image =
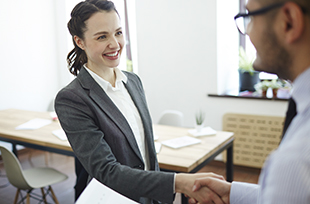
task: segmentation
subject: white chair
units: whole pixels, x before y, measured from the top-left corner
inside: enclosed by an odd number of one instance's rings
[[[175,110],[166,110],[162,112],[160,118],[158,122],[158,124],[174,126],[182,127],[184,122],[184,116],[182,112]]]
[[[24,201],[26,198],[26,203],[29,204],[30,202],[30,197],[37,200],[44,201],[44,203],[47,203],[46,199],[47,195],[51,196],[54,202],[58,204],[59,203],[51,187],[52,184],[55,184],[65,180],[69,177],[53,168],[45,167],[40,167],[23,170],[19,161],[15,155],[11,151],[4,147],[0,145],[1,155],[4,163],[4,167],[6,172],[7,177],[10,183],[18,189],[15,196],[14,204],[16,204],[18,200],[19,194],[21,194],[21,190],[27,191],[26,196],[22,197],[19,203]],[[37,189],[39,188],[41,189],[42,197],[32,192],[33,189]],[[49,187],[46,189],[43,187]],[[48,194],[51,193],[51,195]]]

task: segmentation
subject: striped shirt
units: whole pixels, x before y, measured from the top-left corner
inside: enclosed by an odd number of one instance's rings
[[[231,187],[230,200],[230,204],[251,204],[255,203],[262,204],[309,204],[310,202],[310,68],[309,68],[297,77],[293,84],[294,90],[293,88],[292,97],[295,101],[297,106],[297,114],[286,131],[284,138],[276,151],[273,152],[266,161],[259,179],[259,183],[258,185],[239,182],[233,182]]]

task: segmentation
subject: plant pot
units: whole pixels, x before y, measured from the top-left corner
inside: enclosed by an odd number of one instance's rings
[[[266,99],[267,95],[267,90],[262,90],[262,97],[265,97]]]
[[[197,132],[199,132],[203,129],[204,125],[203,124],[197,125],[199,124],[195,124],[195,128]]]
[[[259,76],[259,72],[256,71],[252,73],[248,72],[243,72],[242,70],[238,70],[239,72],[239,90],[240,92],[245,91],[249,91],[254,92],[255,90],[254,85],[258,83],[260,81]]]
[[[273,98],[277,98],[278,89],[277,88],[273,88],[275,89],[272,89],[273,94]]]

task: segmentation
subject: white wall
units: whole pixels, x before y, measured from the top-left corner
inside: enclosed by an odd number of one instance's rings
[[[222,117],[226,112],[284,116],[287,102],[219,98],[206,97],[208,93],[220,93],[227,87],[226,82],[232,78],[225,78],[230,69],[237,70],[237,62],[238,42],[237,31],[232,20],[218,19],[221,13],[230,12],[232,18],[238,11],[238,4],[231,5],[232,0],[196,0],[192,1],[184,0],[136,0],[136,11],[137,27],[139,74],[143,82],[146,91],[148,103],[154,123],[158,121],[160,113],[166,109],[174,109],[182,111],[185,116],[185,126],[193,126],[195,112],[200,109],[204,110],[207,114],[206,123],[217,130],[222,128]],[[217,80],[223,80],[219,86]]]
[[[1,51],[0,97],[1,95],[0,109],[15,108],[43,111],[47,110],[50,102],[62,84],[67,82],[63,82],[68,76],[61,71],[66,69],[66,55],[66,38],[62,36],[63,30],[67,28],[65,24],[60,25],[61,19],[65,13],[59,11],[65,6],[62,0],[29,0],[25,1],[21,0],[15,1],[2,1],[0,9],[0,43]]]

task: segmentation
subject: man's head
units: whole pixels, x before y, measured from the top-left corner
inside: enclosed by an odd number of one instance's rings
[[[257,57],[253,65],[256,70],[260,71],[264,71],[277,74],[281,78],[293,80],[301,73],[310,66],[310,0],[295,0],[291,1],[279,0],[249,0],[247,4],[247,11],[252,12],[269,7],[283,2],[280,6],[273,7],[266,12],[251,16],[251,20],[247,28],[247,33],[251,40],[257,51]]]

